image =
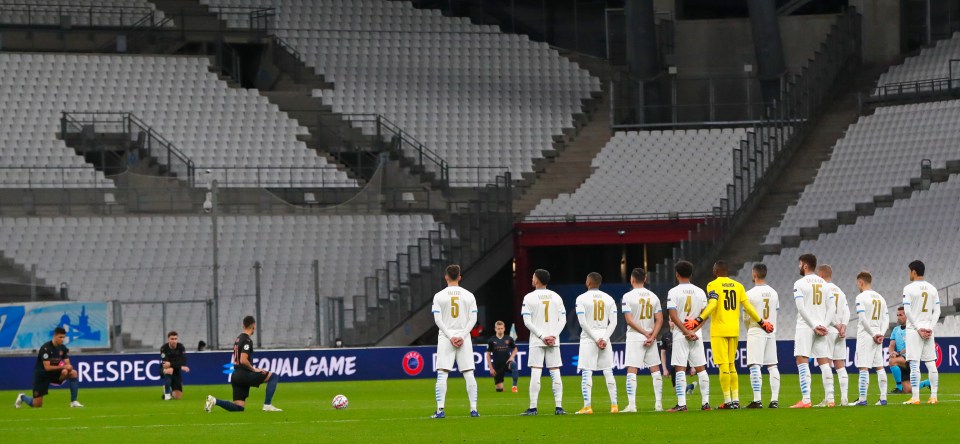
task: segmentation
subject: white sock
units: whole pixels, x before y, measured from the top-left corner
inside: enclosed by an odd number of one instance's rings
[[[551,376],[555,405],[557,408],[562,407],[563,385],[560,370],[558,369],[550,369],[550,378]]]
[[[591,406],[592,402],[592,370],[582,370],[581,375],[581,388],[584,406],[585,407]]]
[[[701,404],[705,404],[709,402],[710,394],[710,388],[709,377],[708,373],[704,370],[697,373],[699,381],[700,390],[701,396]]]
[[[867,398],[869,389],[869,371],[862,368],[859,372],[858,388],[859,396],[858,401],[866,402]]]
[[[477,411],[478,388],[474,373],[473,371],[462,372],[465,380],[468,397],[469,402],[471,411]]]
[[[880,400],[887,400],[887,388],[888,382],[887,375],[885,369],[881,368],[877,370],[877,374],[878,382],[880,390]]]
[[[538,400],[540,389],[542,372],[542,368],[531,368],[531,378],[529,388],[530,408],[535,409],[538,405]]]
[[[618,397],[616,380],[613,373],[613,369],[608,369],[603,371],[604,376],[610,399],[612,405],[618,405]]]
[[[821,373],[823,385],[824,385],[825,399],[828,402],[835,402],[834,393],[834,384],[833,371],[831,368],[830,364],[824,364],[819,366]]]
[[[930,398],[937,398],[938,394],[939,377],[939,373],[935,361],[927,361],[926,365],[928,372],[928,376],[930,383],[931,393]]]
[[[656,371],[651,374],[656,406],[657,405],[662,405],[662,396],[663,382],[662,375],[660,371]],[[634,405],[634,400],[635,399],[631,398],[630,405]],[[637,375],[634,375],[634,384],[636,384],[635,380]]]
[[[910,384],[912,389],[911,400],[919,400],[919,394],[920,390],[919,387],[921,375],[920,374],[920,361],[909,361],[910,373]]]
[[[444,409],[445,403],[445,399],[447,387],[448,372],[444,371],[438,371],[437,376],[437,380],[435,388],[435,392],[437,405],[437,409],[440,410]]]
[[[682,406],[686,406],[686,373],[683,371],[677,371],[675,375],[675,390],[677,397],[678,401],[678,405]]]
[[[809,363],[804,362],[798,365],[799,380],[800,384],[800,388],[802,396],[802,401],[807,403],[811,403],[810,390],[810,382],[811,377],[809,367]]]
[[[841,367],[836,369],[837,378],[839,382],[840,396],[841,402],[846,405],[848,398],[848,383],[849,385],[848,375],[847,371],[845,367]]]
[[[780,388],[781,378],[778,367],[774,366],[768,368],[769,377],[771,390],[771,401],[778,401]]]
[[[637,377],[636,373],[627,373],[626,378],[626,388],[628,400],[628,406],[633,406],[635,405]],[[656,382],[655,385],[656,388]]]
[[[753,402],[760,402],[761,400],[762,378],[761,373],[761,369],[759,365],[753,365],[749,367],[749,372],[750,376],[751,386],[753,393]]]

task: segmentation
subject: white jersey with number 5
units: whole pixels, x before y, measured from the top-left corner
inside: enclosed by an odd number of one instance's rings
[[[581,294],[576,300],[576,312],[578,316],[583,314],[585,322],[581,325],[582,331],[581,336],[581,340],[593,341],[586,332],[588,328],[594,333],[596,338],[610,339],[606,336],[606,331],[611,322],[616,323],[616,318],[618,315],[615,300],[609,295],[602,291],[593,289]]]
[[[525,296],[523,300],[521,315],[530,317],[532,324],[545,336],[560,336],[561,320],[565,323],[566,319],[566,311],[561,297],[550,289],[536,289]],[[529,339],[529,346],[545,346],[544,342],[538,337],[531,335]]]
[[[470,315],[477,312],[477,307],[474,295],[467,290],[457,286],[450,286],[435,294],[433,299],[432,312],[441,314],[441,321],[451,335],[466,339],[474,325],[469,325]],[[449,340],[441,329],[439,335],[440,341]]]
[[[707,298],[705,292],[701,289],[689,283],[682,283],[668,291],[668,310],[676,310],[678,317],[682,323],[688,318],[693,318],[699,315],[707,305]],[[677,332],[680,330],[674,325],[670,327],[673,332]],[[695,334],[702,339],[702,328]]]
[[[645,288],[638,288],[632,290],[624,295],[622,299],[622,311],[625,318],[629,317],[643,329],[651,332],[655,325],[655,314],[661,312],[661,304],[657,295]],[[626,342],[645,342],[647,338],[628,325],[627,327]]]
[[[767,285],[758,285],[747,291],[748,302],[758,311],[762,319],[769,321],[776,328],[778,320],[777,317],[779,309],[779,298],[777,292],[771,287]],[[771,337],[775,336],[776,330],[768,334],[758,323],[754,321],[744,312],[743,315],[744,324],[747,328],[748,335],[755,335],[759,334]]]
[[[925,281],[913,281],[903,289],[903,303],[904,309],[911,312],[913,320],[916,324],[910,321],[910,315],[908,317],[906,328],[910,330],[925,329],[933,329],[938,320],[940,312],[940,299],[937,289],[931,284]]]
[[[836,307],[833,292],[827,291],[827,283],[821,278],[814,274],[810,274],[803,277],[795,282],[793,294],[794,300],[802,299],[802,307],[815,325],[808,325],[802,315],[798,313],[796,325],[797,329],[806,329],[811,330],[818,326],[828,326]]]

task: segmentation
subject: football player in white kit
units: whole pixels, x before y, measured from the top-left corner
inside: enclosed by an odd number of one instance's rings
[[[858,328],[856,344],[855,365],[859,369],[858,392],[858,401],[849,405],[860,406],[866,406],[869,383],[869,371],[871,367],[876,369],[880,394],[880,399],[876,405],[887,405],[887,379],[882,351],[882,346],[885,332],[889,325],[889,316],[888,309],[885,299],[879,294],[872,290],[872,275],[866,271],[862,271],[857,276],[857,286],[861,293],[856,296],[855,302],[858,319]]]
[[[753,400],[746,408],[751,409],[762,408],[761,393],[762,384],[761,367],[767,366],[771,391],[771,400],[768,408],[779,408],[780,373],[777,366],[778,362],[777,354],[776,331],[768,333],[744,312],[743,318],[747,331],[747,364],[749,368]],[[779,309],[779,300],[777,292],[766,283],[767,267],[764,263],[756,263],[752,268],[752,279],[754,283],[754,287],[747,291],[748,300],[760,313],[761,318],[776,326]]]
[[[521,313],[525,325],[530,332],[529,343],[528,365],[531,369],[530,392],[530,407],[521,415],[534,417],[538,413],[537,409],[542,371],[544,366],[549,368],[555,404],[555,415],[567,414],[562,407],[563,386],[560,370],[562,363],[558,337],[566,325],[566,312],[561,297],[556,293],[546,288],[551,276],[547,270],[538,269],[533,273],[532,284],[536,289],[524,296]]]
[[[616,380],[613,374],[613,352],[610,338],[616,328],[618,315],[615,300],[608,294],[599,290],[603,278],[599,273],[591,272],[586,279],[587,291],[576,298],[576,312],[582,330],[579,347],[578,368],[581,372],[581,389],[585,406],[575,414],[592,414],[592,388],[594,371],[602,371],[604,376],[611,403],[611,413],[618,413]]]
[[[474,294],[459,286],[461,278],[461,270],[459,265],[451,265],[446,268],[444,278],[448,286],[434,296],[432,308],[435,322],[439,329],[437,352],[437,380],[435,388],[437,410],[430,418],[439,419],[445,418],[444,409],[448,375],[453,369],[454,363],[465,379],[470,407],[470,417],[479,417],[477,409],[477,385],[474,373],[474,354],[470,332],[477,322],[478,312]]]
[[[668,291],[668,312],[672,324],[673,348],[671,360],[676,372],[675,390],[678,400],[677,405],[667,411],[672,412],[679,412],[686,411],[686,370],[688,366],[696,370],[699,378],[702,403],[701,410],[710,410],[709,399],[709,375],[705,372],[706,358],[701,330],[702,324],[693,331],[689,330],[683,325],[685,320],[694,318],[700,314],[706,306],[708,301],[704,291],[689,282],[693,272],[693,264],[687,261],[679,261],[675,266],[675,275],[679,285]]]
[[[662,374],[660,369],[661,359],[657,342],[663,322],[661,304],[657,295],[645,288],[646,272],[641,268],[634,268],[631,273],[630,282],[633,289],[622,297],[622,311],[627,324],[625,362],[627,367],[626,388],[628,399],[628,406],[619,412],[624,413],[636,412],[636,382],[638,368],[648,368],[651,374],[655,399],[654,411],[662,411]]]
[[[936,365],[936,349],[934,333],[934,328],[939,319],[941,310],[939,294],[935,286],[924,280],[925,264],[919,260],[915,260],[908,265],[910,282],[903,290],[903,304],[907,320],[905,335],[906,347],[906,358],[910,367],[911,399],[903,404],[919,404],[920,380],[920,361],[924,362],[928,371],[931,393],[928,404],[937,404],[939,375]]]
[[[811,377],[809,366],[809,358],[815,358],[821,371],[826,400],[833,397],[833,376],[830,364],[831,350],[827,339],[828,327],[832,324],[835,311],[834,293],[826,291],[826,281],[814,274],[817,264],[817,258],[812,253],[799,256],[799,270],[802,277],[794,283],[793,297],[798,309],[797,323],[795,332],[794,353],[797,362],[802,399],[790,408],[808,408],[812,406],[810,395]]]
[[[846,406],[848,402],[848,374],[846,370],[848,353],[846,342],[846,325],[850,318],[850,311],[845,294],[836,284],[832,283],[832,266],[825,264],[817,266],[817,273],[827,284],[824,288],[834,294],[835,306],[834,321],[828,328],[827,340],[831,351],[830,353],[833,367],[836,372],[840,390],[841,406]],[[835,402],[834,398],[823,400],[817,407],[823,407],[830,402]]]

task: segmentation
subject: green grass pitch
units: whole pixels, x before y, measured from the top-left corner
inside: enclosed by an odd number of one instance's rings
[[[941,374],[939,405],[904,406],[905,395],[890,395],[890,406],[851,407],[797,411],[788,409],[661,413],[652,413],[653,399],[649,375],[638,377],[640,414],[608,414],[609,402],[602,376],[594,378],[594,416],[553,416],[549,378],[543,377],[539,408],[541,417],[518,417],[528,404],[527,378],[520,379],[520,393],[495,393],[491,377],[480,378],[479,410],[482,418],[469,418],[464,382],[458,375],[449,380],[446,420],[427,419],[434,409],[433,380],[299,383],[281,383],[273,403],[286,411],[279,413],[262,412],[263,389],[254,389],[247,412],[229,413],[217,408],[209,415],[202,410],[205,395],[230,398],[230,386],[186,386],[184,400],[161,402],[161,387],[80,390],[80,401],[87,406],[82,409],[68,409],[69,392],[61,389],[51,391],[42,409],[13,409],[16,392],[0,392],[0,435],[4,444],[50,439],[73,442],[264,442],[348,442],[352,444],[371,442],[618,442],[627,440],[636,442],[876,442],[949,438],[960,414],[960,375]],[[579,377],[564,378],[564,407],[571,413],[582,406]],[[797,375],[783,375],[780,404],[788,406],[799,399]],[[346,410],[334,411],[329,402],[338,392],[347,395],[351,403]],[[740,375],[740,394],[744,405],[752,399],[747,376]],[[813,373],[813,401],[823,398],[819,373]],[[712,378],[711,403],[715,406],[722,401],[716,376]],[[677,400],[666,379],[664,406],[668,409]],[[618,377],[621,407],[627,403],[623,376]],[[699,405],[699,392],[687,397],[689,406]],[[857,373],[850,373],[851,396],[856,391]],[[874,374],[870,404],[879,398]],[[764,401],[768,400],[767,378],[764,373]],[[923,390],[921,401],[926,401],[929,391]]]

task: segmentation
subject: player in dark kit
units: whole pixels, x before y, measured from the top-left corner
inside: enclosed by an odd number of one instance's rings
[[[212,396],[208,395],[204,408],[206,412],[210,413],[214,405],[218,406],[230,412],[244,411],[246,400],[249,395],[250,387],[259,387],[262,383],[267,383],[264,405],[262,411],[277,412],[283,411],[273,406],[272,401],[280,376],[264,369],[260,369],[252,366],[253,342],[251,338],[256,329],[256,319],[252,316],[246,316],[243,320],[243,333],[239,335],[235,341],[233,355],[234,371],[231,376],[231,382],[233,390],[233,402],[217,399]]]
[[[39,409],[43,404],[43,397],[47,394],[50,384],[59,386],[66,382],[69,386],[71,395],[70,407],[84,407],[77,400],[79,386],[78,373],[72,366],[68,357],[69,350],[63,345],[66,335],[66,330],[58,326],[54,331],[53,339],[42,346],[39,350],[34,371],[33,398],[21,393],[17,395],[15,407],[19,408],[23,405]]]
[[[496,385],[496,392],[503,392],[503,383],[506,371],[515,369],[515,360],[517,352],[517,347],[513,338],[505,335],[505,324],[501,321],[495,322],[495,335],[490,338],[487,345],[487,349],[486,358],[488,367]],[[518,391],[515,383],[512,391]]]
[[[162,378],[164,390],[163,400],[182,399],[182,373],[189,373],[190,369],[186,364],[185,347],[179,341],[178,332],[172,331],[167,334],[167,342],[162,346],[160,350],[162,366]]]

